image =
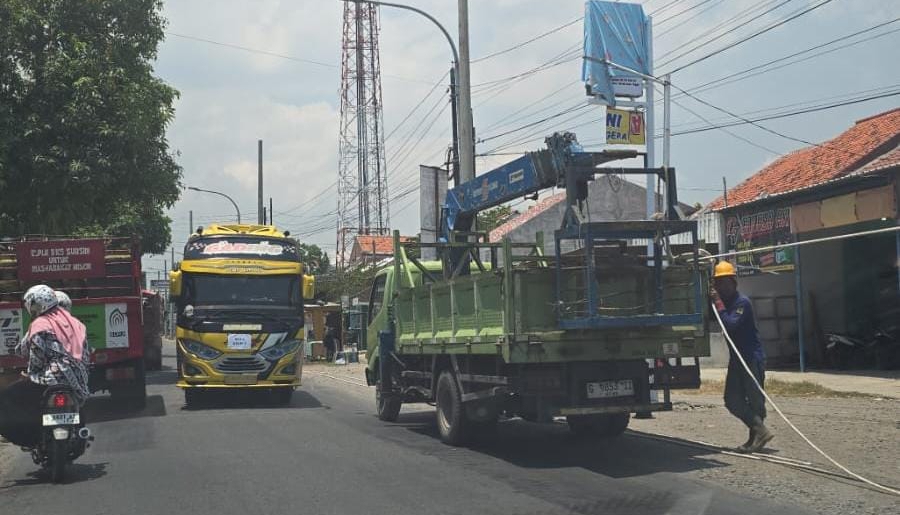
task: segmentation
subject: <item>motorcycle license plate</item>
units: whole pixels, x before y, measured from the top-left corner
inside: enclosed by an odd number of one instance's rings
[[[608,398],[634,396],[633,380],[627,379],[626,380],[595,382],[588,382],[586,386],[588,398]]]
[[[55,413],[51,414],[43,414],[43,426],[73,425],[80,424],[80,417],[79,413]]]

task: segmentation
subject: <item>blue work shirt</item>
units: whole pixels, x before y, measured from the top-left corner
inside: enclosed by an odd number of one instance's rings
[[[759,336],[751,302],[746,296],[738,293],[728,302],[724,301],[725,309],[718,311],[727,332],[739,350],[742,356],[746,361],[755,360],[762,362],[766,357]],[[730,354],[734,352],[729,345]]]

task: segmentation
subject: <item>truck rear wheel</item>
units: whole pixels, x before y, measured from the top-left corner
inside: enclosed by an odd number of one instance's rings
[[[592,436],[606,438],[611,438],[621,435],[627,427],[630,419],[630,413],[614,413],[612,414],[580,415],[571,415],[566,417],[570,429],[576,436]]]
[[[451,372],[445,370],[439,377],[436,390],[436,402],[438,429],[443,442],[450,445],[457,446],[464,444],[469,436],[468,423],[464,407],[461,400],[461,393],[456,381]]]

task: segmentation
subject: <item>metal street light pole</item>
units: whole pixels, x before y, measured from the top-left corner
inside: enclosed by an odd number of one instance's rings
[[[195,191],[209,193],[219,195],[226,198],[231,202],[235,209],[237,214],[237,220],[240,225],[241,221],[241,216],[239,208],[235,201],[229,196],[223,193],[216,191],[209,190],[188,186],[187,189]]]
[[[461,61],[457,47],[451,36],[444,26],[431,15],[420,9],[406,5],[375,0],[346,0],[356,3],[365,3],[408,10],[424,16],[440,29],[450,46],[453,54],[453,63],[454,75],[459,84],[451,83],[451,96],[456,115],[453,121],[454,127],[459,135],[459,148],[457,154],[460,163],[459,177],[456,177],[456,184],[474,178],[474,134],[471,105],[471,93],[469,79],[468,46],[468,27],[467,20],[460,19],[460,31],[461,45],[464,49],[464,56],[465,61]],[[460,0],[460,16],[467,16],[467,0]]]

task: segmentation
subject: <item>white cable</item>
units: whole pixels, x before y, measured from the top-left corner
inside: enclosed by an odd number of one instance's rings
[[[808,444],[816,451],[844,472],[860,481],[879,489],[892,495],[900,496],[900,491],[880,484],[866,478],[850,470],[827,454],[816,445],[797,428],[784,414],[764,390],[750,370],[746,362],[728,333],[720,316],[714,304],[711,305],[714,313],[726,339],[746,372],[750,377],[754,384],[785,422]]]
[[[897,226],[854,233],[834,236],[783,244],[779,244],[740,251],[733,251],[699,258],[702,259],[711,259],[770,251],[778,249],[803,246],[804,245],[840,240],[857,237],[900,231],[900,225]]]

